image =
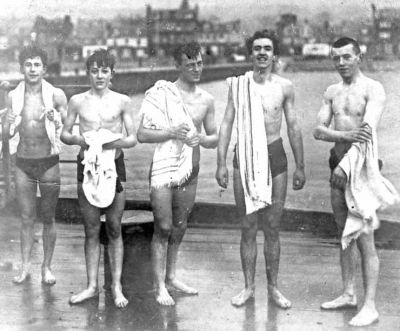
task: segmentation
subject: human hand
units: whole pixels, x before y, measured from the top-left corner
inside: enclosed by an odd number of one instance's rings
[[[183,123],[179,125],[171,128],[171,131],[174,139],[185,141],[187,137],[187,133],[190,131],[190,127],[185,123]]]
[[[293,185],[292,183],[293,190],[300,190],[304,187],[306,179],[305,176],[304,169],[298,168],[295,169],[293,176]]]
[[[15,123],[17,116],[18,115],[16,115],[11,111],[9,111],[6,118],[7,122],[11,124]]]
[[[184,142],[189,146],[191,147],[195,147],[199,145],[200,143],[200,136],[197,132],[197,130],[188,133],[186,138]]]
[[[360,127],[352,129],[352,130],[345,132],[345,140],[349,142],[361,142],[359,143],[370,141],[372,137],[372,128],[367,124],[369,123],[362,123]]]
[[[228,187],[229,179],[229,174],[228,170],[226,166],[218,166],[217,169],[215,177],[219,185],[220,186],[225,189]]]
[[[344,189],[346,185],[347,179],[346,173],[344,172],[340,166],[337,166],[334,170],[331,177],[331,183],[334,188],[343,189]]]

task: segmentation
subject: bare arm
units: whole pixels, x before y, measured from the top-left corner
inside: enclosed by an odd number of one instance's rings
[[[373,82],[368,89],[368,100],[366,106],[363,122],[368,124],[372,128],[376,130],[383,112],[386,98],[385,92],[383,86],[378,82]]]
[[[211,96],[208,108],[207,113],[204,119],[203,123],[206,135],[200,134],[200,145],[205,148],[211,148],[209,149],[215,148],[217,147],[218,139],[217,129],[215,123],[215,115],[214,100]]]
[[[12,105],[11,98],[10,94],[8,94],[6,100],[6,104],[7,112],[5,116],[4,127],[3,125],[4,130],[4,134],[8,136],[8,138],[9,138],[13,137],[10,135],[10,127],[11,123],[14,123],[15,119],[15,115],[13,115],[12,110]]]
[[[303,188],[305,183],[304,164],[304,160],[303,143],[301,130],[297,120],[297,117],[294,108],[294,89],[292,84],[289,84],[284,87],[285,91],[285,99],[283,104],[283,108],[287,125],[287,132],[289,140],[293,153],[296,165],[296,169],[293,176],[293,189],[297,190]]]
[[[77,118],[79,111],[79,104],[77,101],[75,96],[73,96],[68,103],[68,107],[67,114],[61,134],[60,138],[62,142],[68,145],[78,145],[83,148],[87,148],[89,146],[85,142],[84,138],[81,136],[75,135],[72,133],[73,127]]]
[[[229,176],[228,171],[226,166],[226,162],[227,150],[230,142],[235,115],[235,111],[233,103],[231,90],[229,90],[227,104],[223,120],[220,127],[218,142],[217,159],[217,164],[216,179],[219,185],[224,188],[227,188],[228,184]]]
[[[57,111],[60,113],[62,122],[63,124],[67,116],[67,99],[65,94],[61,89],[57,88],[53,96],[53,102]]]
[[[136,132],[133,121],[133,104],[129,97],[125,97],[123,101],[122,109],[121,110],[121,114],[123,122],[126,132],[126,136],[114,142],[109,143],[102,146],[109,149],[114,148],[129,148],[134,147],[137,143]]]
[[[318,122],[317,126],[314,130],[313,134],[315,139],[330,142],[340,142],[338,143],[349,142],[351,143],[356,142],[363,142],[369,140],[371,137],[370,131],[364,126],[350,130],[346,131],[339,131],[331,128],[330,125],[333,118],[332,100],[331,93],[332,93],[330,88],[324,93],[323,103],[318,114]]]

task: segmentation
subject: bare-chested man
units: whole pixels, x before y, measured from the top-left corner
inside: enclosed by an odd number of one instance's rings
[[[107,50],[98,50],[88,57],[86,64],[91,87],[89,91],[73,96],[68,105],[68,112],[61,136],[62,141],[67,144],[81,146],[77,163],[78,197],[85,227],[85,254],[88,284],[86,289],[70,298],[70,304],[76,304],[97,296],[99,292],[98,285],[98,272],[100,253],[99,233],[101,224],[100,219],[101,208],[94,205],[89,202],[83,188],[84,174],[84,167],[82,163],[86,151],[89,147],[84,135],[90,132],[106,129],[113,133],[118,134],[122,133],[125,126],[126,135],[122,138],[103,145],[104,150],[115,149],[115,166],[117,177],[115,195],[110,205],[104,209],[106,217],[106,231],[109,241],[109,255],[112,277],[111,289],[115,305],[121,308],[125,307],[129,302],[122,293],[121,279],[123,256],[123,244],[121,234],[121,220],[125,205],[125,194],[124,183],[126,179],[123,148],[130,148],[136,145],[136,135],[133,120],[133,111],[131,101],[129,97],[110,90],[109,85],[114,72],[115,59]],[[75,121],[79,117],[79,135],[75,135],[72,131]]]
[[[174,305],[175,303],[168,290],[177,290],[186,294],[198,294],[197,290],[186,285],[176,278],[176,269],[178,250],[187,226],[187,219],[194,204],[198,178],[200,154],[200,146],[207,148],[215,148],[217,144],[217,131],[214,121],[214,100],[212,96],[197,86],[201,76],[203,65],[199,44],[195,42],[177,46],[174,52],[174,57],[179,76],[175,82],[158,81],[147,94],[142,106],[143,114],[138,132],[138,138],[139,142],[158,143],[153,159],[150,182],[151,190],[150,196],[155,222],[155,228],[152,243],[152,254],[156,293],[156,301],[163,305]],[[205,134],[200,133],[204,125]],[[167,115],[169,122],[163,122]],[[157,104],[157,100],[161,100],[161,104]]]
[[[294,90],[291,82],[273,73],[274,64],[278,51],[278,42],[274,34],[266,30],[256,32],[252,37],[247,40],[247,48],[253,63],[253,71],[239,77],[241,79],[248,77],[243,85],[239,85],[238,90],[249,88],[248,97],[251,101],[247,108],[240,108],[240,103],[247,102],[236,96],[236,87],[231,86],[229,90],[228,101],[223,121],[220,128],[218,148],[218,165],[216,176],[219,185],[223,188],[227,187],[229,178],[226,159],[234,121],[238,116],[236,108],[241,112],[248,111],[249,120],[238,126],[238,141],[233,162],[234,171],[233,176],[234,191],[237,208],[242,221],[240,252],[245,282],[245,288],[236,296],[232,298],[231,303],[236,306],[241,306],[255,295],[255,272],[257,251],[256,236],[259,222],[265,235],[264,253],[269,296],[277,306],[285,309],[291,307],[291,302],[282,295],[278,288],[277,280],[280,254],[279,227],[286,196],[287,184],[287,161],[280,133],[283,113],[286,120],[289,139],[295,159],[296,167],[293,177],[293,190],[300,190],[305,184],[302,137],[300,128],[297,121],[294,106]],[[250,183],[241,177],[241,167],[247,166],[248,161],[253,155],[253,151],[241,150],[239,146],[239,137],[249,137],[252,141],[243,142],[250,149],[264,141],[268,144],[268,154],[266,150],[266,145],[261,146],[257,153],[265,153],[266,162],[264,167],[259,164],[248,164],[249,167],[257,167],[268,176],[272,177],[272,191],[270,195],[270,202],[264,207],[249,213],[245,199],[244,189],[259,184],[271,187],[269,183]],[[260,104],[261,120],[252,119],[254,111],[253,106],[256,102]],[[255,121],[265,124],[260,126],[262,134],[251,131]]]
[[[323,105],[318,115],[318,125],[314,132],[315,139],[336,143],[330,152],[329,164],[332,173],[331,178],[331,201],[334,217],[341,237],[346,221],[348,210],[345,199],[344,188],[347,180],[346,175],[338,164],[352,145],[352,143],[369,141],[372,136],[372,130],[376,129],[384,108],[385,94],[383,87],[380,83],[363,75],[360,70],[361,55],[360,48],[357,42],[350,38],[344,37],[336,41],[332,46],[331,55],[336,68],[342,79],[339,83],[329,86],[324,95]],[[354,326],[359,326],[371,324],[378,319],[378,313],[375,307],[375,295],[378,278],[379,262],[374,242],[374,232],[361,234],[356,242],[352,241],[348,247],[340,250],[340,261],[344,288],[342,293],[338,298],[320,305],[324,309],[357,308],[357,301],[355,291],[355,272],[358,246],[361,253],[363,275],[364,279],[365,295],[363,306],[359,312],[349,323]]]
[[[22,266],[20,272],[12,281],[16,284],[21,284],[30,277],[31,253],[34,242],[34,224],[36,217],[43,222],[43,244],[44,258],[42,266],[42,283],[48,285],[55,285],[56,279],[51,270],[51,263],[56,241],[55,212],[60,190],[60,180],[59,157],[61,143],[59,139],[62,125],[62,119],[65,118],[67,100],[63,91],[54,87],[43,79],[46,72],[47,54],[40,48],[33,46],[29,46],[22,49],[19,58],[21,69],[25,79],[18,84],[17,88],[10,92],[7,103],[8,112],[5,131],[10,133],[11,154],[16,143],[16,163],[15,176],[17,197],[22,223],[20,236],[21,242]],[[36,212],[37,192],[38,185],[41,197],[39,213]]]

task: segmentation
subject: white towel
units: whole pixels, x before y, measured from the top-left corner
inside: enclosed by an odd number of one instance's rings
[[[399,195],[391,183],[381,175],[378,163],[377,136],[375,130],[372,131],[372,140],[364,143],[353,143],[352,146],[339,164],[347,176],[347,182],[345,190],[345,197],[348,208],[348,214],[341,241],[344,250],[353,239],[357,239],[361,233],[369,233],[379,227],[380,223],[377,215],[377,211],[395,203],[399,202]]]
[[[109,130],[101,128],[103,129],[88,131],[83,134],[85,141],[89,146],[88,150],[84,151],[84,158],[82,162],[84,166],[84,177],[82,187],[85,195],[90,204],[97,207],[102,208],[108,207],[113,201],[115,196],[117,175],[115,165],[115,157],[116,149],[103,149],[103,144],[118,140],[123,137],[121,133],[114,133]]]
[[[196,131],[191,117],[182,99],[180,92],[174,83],[162,80],[156,82],[154,86],[147,91],[141,107],[141,111],[143,118],[143,127],[150,129],[165,129],[185,123],[191,128],[189,134]],[[154,154],[151,175],[151,187],[155,188],[176,186],[182,184],[191,174],[193,166],[192,159],[193,148],[174,138],[170,140],[157,144]]]
[[[42,80],[42,97],[44,106],[43,113],[45,117],[45,126],[47,134],[51,144],[51,154],[59,154],[61,150],[61,145],[60,136],[62,128],[61,115],[57,110],[54,110],[54,121],[49,120],[45,114],[50,110],[54,109],[53,98],[55,88],[45,80]],[[25,93],[25,82],[21,81],[14,90],[10,92],[12,107],[12,111],[17,117],[15,123],[10,127],[10,131],[15,131],[21,122],[21,113],[24,107]],[[16,153],[19,140],[19,133],[17,132],[10,140],[10,154]],[[15,132],[9,132],[12,134]]]
[[[249,71],[244,75],[237,77],[231,77],[227,79],[230,90],[231,88],[233,102],[236,113],[237,131],[237,142],[236,151],[239,162],[239,167],[242,184],[244,191],[246,210],[246,214],[250,214],[271,204],[272,192],[272,180],[268,155],[268,145],[261,96],[255,93],[255,83],[253,77],[253,72]]]

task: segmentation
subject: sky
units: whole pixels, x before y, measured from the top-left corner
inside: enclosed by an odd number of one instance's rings
[[[144,15],[146,3],[156,8],[177,8],[182,0],[0,0],[0,17],[14,17],[31,19],[39,15],[47,17],[63,16],[67,14],[74,18],[79,17],[103,17],[108,18],[119,14],[130,15],[140,14]],[[243,14],[243,9],[247,13],[252,11],[269,14],[271,10],[274,14],[281,6],[285,10],[293,9],[294,13],[299,8],[306,12],[314,13],[318,10],[324,10],[328,12],[341,14],[350,12],[358,15],[370,13],[370,6],[372,2],[376,3],[378,7],[396,7],[400,8],[400,0],[245,0],[189,0],[190,5],[198,4],[200,8],[200,15],[208,15],[221,13],[220,8],[233,8],[229,12],[222,11],[225,16],[229,15],[238,18]],[[223,20],[225,17],[219,17]],[[356,12],[352,10],[356,8]]]

